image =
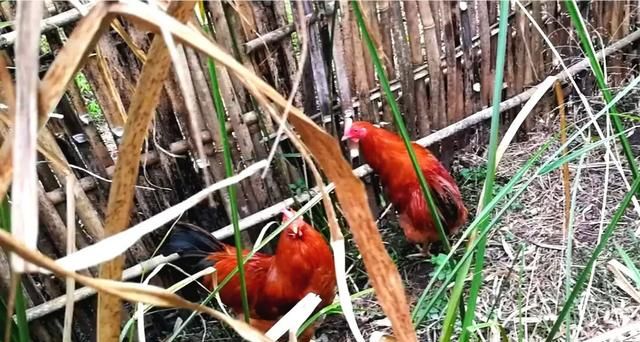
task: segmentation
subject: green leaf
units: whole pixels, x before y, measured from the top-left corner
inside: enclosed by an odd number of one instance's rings
[[[29,332],[28,321],[26,317],[26,306],[24,296],[22,289],[21,282],[17,282],[16,286],[15,311],[17,325],[12,321],[11,335],[11,339],[26,342],[30,341]],[[11,224],[11,214],[8,196],[5,197],[0,204],[0,229],[10,232]],[[2,299],[2,309],[5,312],[0,312],[3,318],[0,322],[2,323],[3,337],[4,335],[4,330],[6,326],[6,302]],[[18,274],[12,274],[12,276],[21,276]]]
[[[492,104],[492,116],[488,152],[487,172],[484,187],[482,208],[492,200],[495,179],[498,138],[500,127],[500,104],[502,97],[502,90],[505,62],[509,16],[509,0],[501,0],[499,6],[499,26],[497,50],[495,74]],[[469,334],[466,328],[472,325],[475,317],[475,311],[483,279],[483,269],[487,238],[481,238],[478,245],[472,281],[467,302],[467,311],[463,321],[463,328],[460,340],[464,342],[468,340]],[[471,262],[470,258],[458,275],[452,296],[454,302],[460,300]],[[444,331],[439,341],[450,341],[455,321],[455,312],[454,305],[452,302],[444,324]],[[488,223],[486,219],[478,227],[483,230]],[[473,234],[470,241],[473,241]]]
[[[618,253],[622,258],[627,268],[631,271],[632,275],[632,278],[635,283],[637,288],[640,288],[640,270],[638,269],[633,261],[625,251],[616,244],[616,249]]]

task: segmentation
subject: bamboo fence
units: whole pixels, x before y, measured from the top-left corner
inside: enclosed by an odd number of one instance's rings
[[[377,44],[412,137],[430,147],[446,161],[476,133],[473,127],[489,117],[497,27],[497,2],[487,1],[379,1],[362,1],[366,22]],[[223,124],[233,143],[233,157],[237,173],[253,162],[267,157],[278,126],[260,110],[241,82],[224,72],[218,74],[228,121],[221,123],[216,118],[205,57],[185,46],[184,51],[195,94],[183,94],[174,68],[165,82],[157,85],[160,98],[153,122],[149,126],[140,165],[133,212],[129,213],[133,225],[187,198],[210,183],[225,179],[219,127]],[[70,84],[39,138],[57,157],[71,165],[81,188],[77,198],[77,249],[87,246],[103,237],[110,185],[131,101],[152,44],[152,35],[125,19],[115,16],[107,33],[102,35],[84,66]],[[332,135],[340,136],[344,116],[380,123],[392,122],[391,113],[380,93],[370,58],[361,39],[348,1],[304,1],[304,9],[309,35],[309,51],[295,105]],[[300,19],[290,1],[206,1],[204,7],[214,26],[214,41],[285,96],[290,93],[300,60]],[[304,202],[318,195],[305,164],[295,151],[285,138],[265,179],[256,173],[238,186],[238,202],[246,241],[250,242],[260,229],[250,229],[275,216],[282,207]],[[511,111],[527,100],[545,77],[561,72],[543,40],[524,15],[512,9],[504,91],[507,99],[501,107],[507,121]],[[636,59],[619,51],[634,51],[638,32],[637,1],[596,1],[583,5],[583,14],[602,40],[596,47],[607,48],[607,66],[614,84],[623,82]],[[41,155],[38,168],[41,233],[38,248],[53,259],[66,255],[65,198],[65,172]],[[65,283],[46,274],[25,275],[25,289],[35,341],[60,341],[62,335]],[[578,74],[588,67],[567,28],[570,24],[564,7],[557,1],[533,1],[524,4],[565,58],[574,65],[569,74]],[[42,26],[40,65],[44,74],[83,14],[67,2],[47,1]],[[224,192],[184,213],[183,220],[194,222],[223,238],[231,236],[229,198]],[[153,256],[165,230],[149,234],[126,253],[124,278],[135,281],[153,265],[174,260],[175,256]],[[75,340],[90,340],[95,334],[95,300],[91,288],[76,289],[77,304],[73,332]],[[13,75],[15,32],[8,25],[0,33],[1,55]],[[0,252],[0,290],[5,294],[9,284],[8,258]],[[15,2],[0,2],[0,21],[9,22],[15,18]],[[187,108],[186,96],[196,97],[199,108]],[[0,141],[7,139],[8,127],[0,120]],[[379,191],[375,178],[366,178],[372,194]],[[360,178],[371,172],[363,165],[355,171]],[[152,323],[167,327],[160,316]],[[533,115],[526,126],[531,128],[537,118]],[[85,272],[96,277],[97,268]],[[592,87],[587,79],[582,81],[584,87]],[[564,81],[568,74],[560,73],[559,78]]]

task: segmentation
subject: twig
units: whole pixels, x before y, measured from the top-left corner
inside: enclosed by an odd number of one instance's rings
[[[76,223],[75,220],[75,194],[76,178],[70,175],[66,178],[67,184],[66,183],[67,194],[67,218],[66,216],[67,224],[67,255],[72,254],[75,250]],[[70,296],[66,302],[65,314],[64,319],[63,342],[71,342],[71,334],[73,322],[74,301]],[[75,286],[75,280],[70,277],[66,279],[66,293],[70,293],[74,292]]]
[[[563,235],[566,239],[567,233],[567,227],[569,226],[570,208],[570,196],[571,198],[570,189],[569,170],[568,163],[564,162],[562,166],[562,179],[564,194],[564,219],[562,229]],[[564,101],[564,93],[560,83],[556,81],[555,88],[555,92],[558,105],[560,120],[560,143],[564,146],[567,140],[566,123],[566,115]],[[562,153],[564,157],[569,152],[565,146]]]
[[[287,103],[282,116],[282,122],[279,126],[278,130],[267,160],[269,166],[274,157],[282,135],[286,126],[289,113],[304,73],[304,67],[309,55],[309,42],[308,23],[304,14],[303,0],[296,1],[296,5],[298,13],[298,17],[300,21],[299,26],[300,34],[302,42],[301,52],[298,67]],[[270,168],[265,168],[261,176],[264,179]]]
[[[275,30],[262,35],[245,43],[245,50],[246,54],[250,54],[257,50],[270,45],[276,43],[290,35],[294,32],[296,28],[294,22],[285,26],[279,28]],[[304,25],[309,25],[314,23],[320,18],[324,15],[333,15],[333,13],[321,13],[319,16],[316,12],[308,15],[304,16],[306,24]],[[299,16],[300,19],[303,16]]]
[[[42,21],[41,20],[40,31],[44,33],[58,28],[65,25],[75,22],[83,16],[80,13],[77,9],[72,9],[50,17]],[[0,49],[4,49],[13,45],[16,41],[17,35],[17,31],[13,31],[0,35]]]

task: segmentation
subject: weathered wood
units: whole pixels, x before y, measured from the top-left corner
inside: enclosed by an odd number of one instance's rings
[[[473,53],[472,42],[473,28],[477,25],[472,25],[471,8],[475,7],[473,2],[461,2],[458,10],[460,21],[460,34],[462,45],[463,57],[462,61],[463,67],[464,97],[464,114],[475,112],[482,107],[478,106],[479,98],[473,90],[474,83],[476,83],[475,76],[478,58],[477,54]]]
[[[323,44],[321,40],[320,31],[317,24],[311,24],[307,22],[303,25],[307,25],[308,35],[309,39],[308,44],[309,52],[309,60],[306,62],[310,63],[313,73],[314,87],[315,89],[320,112],[324,115],[330,114],[331,106],[331,96],[329,93],[329,88],[327,72],[327,67],[325,59],[321,50]],[[311,15],[313,12],[312,3],[308,0],[300,0],[303,4],[304,11],[306,15]]]
[[[480,71],[480,82],[481,104],[488,106],[491,102],[492,75],[491,71],[492,55],[493,52],[491,48],[491,34],[489,12],[488,7],[491,4],[483,1],[476,1],[477,9],[477,19],[479,24],[480,50],[481,50],[479,67]]]
[[[436,128],[444,127],[444,120],[446,104],[444,86],[444,80],[440,63],[441,59],[440,52],[440,45],[439,32],[437,32],[433,14],[433,7],[431,2],[418,1],[418,7],[423,25],[423,34],[425,38],[425,47],[430,78],[429,87],[430,95],[430,101],[429,105],[430,113],[430,118],[420,120],[418,127],[421,134],[425,134],[430,133],[431,129]]]
[[[426,127],[431,119],[429,116],[429,105],[427,96],[426,83],[423,81],[417,81],[413,80],[413,70],[423,64],[422,46],[419,39],[408,39],[410,51],[411,68],[407,73],[411,87],[407,87],[409,91],[413,90],[413,102],[409,104],[410,108],[415,114],[415,120],[412,126],[412,130],[415,136],[422,134],[428,134],[428,128],[425,129],[425,125],[423,121],[427,122]],[[407,22],[407,37],[421,37],[420,27],[422,22],[419,11],[417,0],[405,0],[404,3],[405,14]],[[405,101],[411,101],[408,97]]]
[[[461,80],[461,76],[458,71],[456,58],[454,54],[456,38],[452,11],[452,6],[456,6],[458,3],[451,3],[447,1],[439,0],[439,10],[442,17],[444,37],[444,45],[446,48],[447,74],[446,72],[447,82],[447,87],[446,91],[447,97],[447,114],[446,125],[454,122],[461,117],[463,111],[461,97],[463,93],[463,86]]]
[[[360,119],[372,122],[378,122],[377,110],[375,105],[367,95],[368,91],[372,85],[368,83],[368,74],[370,73],[366,66],[371,64],[370,59],[365,59],[365,56],[363,42],[360,36],[360,32],[355,19],[351,6],[347,5],[351,27],[353,50],[353,55],[351,69],[354,74],[352,77],[354,78],[355,92],[360,104],[359,109],[359,117]]]
[[[416,120],[414,106],[414,94],[415,83],[412,79],[412,68],[411,53],[404,24],[402,8],[400,1],[391,1],[391,5],[392,35],[394,43],[394,50],[398,63],[398,68],[399,78],[402,89],[402,97],[399,102],[402,111],[404,115],[405,124],[410,137],[414,138],[416,131]]]

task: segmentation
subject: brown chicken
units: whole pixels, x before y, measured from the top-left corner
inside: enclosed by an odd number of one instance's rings
[[[300,217],[292,223],[281,233],[274,256],[258,252],[245,263],[245,274],[251,321],[251,325],[264,332],[270,329],[272,325],[310,292],[317,294],[322,299],[316,311],[332,303],[335,296],[336,279],[332,253],[329,246],[323,236]],[[179,224],[176,228],[167,245],[165,253],[178,253],[183,261],[190,259],[193,273],[212,265],[216,268],[217,282],[213,282],[212,275],[205,276],[203,283],[210,290],[236,268],[237,264],[235,247],[224,244],[203,229],[190,224]],[[220,291],[220,296],[223,303],[228,306],[238,315],[242,315],[242,308],[239,276],[235,275]],[[300,335],[299,341],[310,341],[316,327],[312,325]],[[295,214],[291,211],[283,210],[283,221]],[[250,252],[244,249],[243,256]]]
[[[428,255],[430,243],[440,240],[434,220],[421,190],[418,179],[403,141],[398,135],[367,122],[358,121],[346,126],[342,139],[351,141],[359,144],[359,148],[365,160],[379,176],[387,194],[391,202],[399,213],[400,224],[408,241],[422,246],[422,252]],[[430,151],[415,143],[411,143],[419,164],[432,193],[438,209],[438,214],[448,234],[455,234],[467,219],[467,211],[462,200],[460,192],[456,183],[449,173]]]

